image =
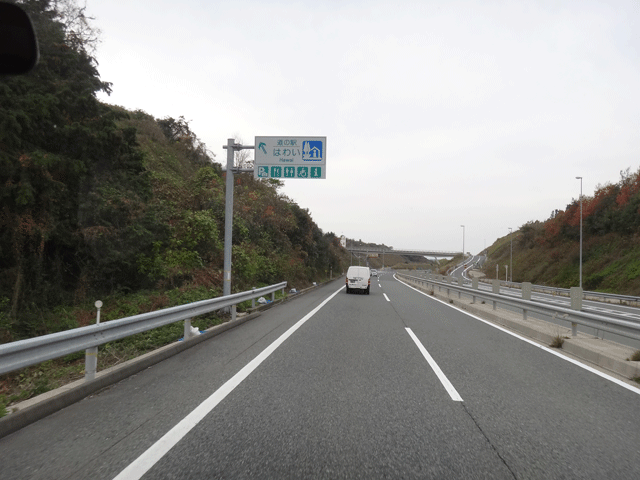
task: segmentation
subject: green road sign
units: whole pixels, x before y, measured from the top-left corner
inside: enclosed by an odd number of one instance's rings
[[[265,136],[263,137],[255,137],[254,168],[254,178],[301,179],[326,179],[326,137],[307,137]]]

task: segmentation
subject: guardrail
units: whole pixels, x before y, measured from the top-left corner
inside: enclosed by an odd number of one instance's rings
[[[640,306],[640,297],[636,296],[616,294],[601,292],[587,291],[583,291],[583,298],[585,299],[601,301],[604,303],[613,303],[624,304],[632,306]],[[570,289],[540,285],[532,285],[533,291],[541,293],[547,293],[556,296],[563,296],[568,297],[570,294]],[[501,281],[501,285],[510,288],[521,289],[521,283],[513,282]],[[487,279],[480,279],[484,283],[491,283],[491,280]]]
[[[85,380],[91,380],[95,376],[97,349],[100,345],[179,321],[185,321],[185,340],[191,335],[191,318],[225,308],[231,307],[232,317],[235,317],[235,305],[271,293],[273,301],[276,291],[285,289],[287,282],[272,285],[230,295],[196,302],[105,322],[38,337],[0,345],[0,375],[9,372],[83,350],[88,350],[87,354]]]
[[[617,304],[631,306],[640,307],[640,297],[636,296],[590,291],[583,291],[583,298],[586,300],[593,300],[605,303]],[[546,293],[555,296],[559,296],[570,297],[570,289],[532,284],[532,291],[540,293]],[[499,280],[501,286],[508,288],[521,289],[522,283],[505,281]],[[479,281],[485,284],[491,285],[494,279],[481,278]],[[466,283],[471,283],[471,279],[464,277]],[[452,271],[447,271],[448,276]],[[453,268],[459,268],[459,265]]]
[[[640,324],[627,321],[584,312],[581,311],[582,293],[578,287],[574,287],[575,293],[572,297],[573,308],[568,308],[540,303],[530,300],[530,284],[523,283],[522,293],[529,298],[520,299],[495,293],[495,288],[500,286],[494,282],[494,293],[478,290],[478,282],[475,278],[471,288],[459,284],[455,285],[452,277],[445,277],[431,274],[427,278],[410,276],[402,273],[395,274],[418,286],[436,288],[440,290],[445,289],[449,297],[451,291],[458,292],[459,297],[463,294],[472,298],[474,304],[477,298],[492,302],[494,311],[499,304],[522,310],[525,321],[529,312],[536,313],[570,323],[572,327],[572,336],[577,336],[577,324],[630,338],[640,341]]]

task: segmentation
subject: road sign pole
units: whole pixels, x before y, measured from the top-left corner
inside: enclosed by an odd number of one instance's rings
[[[231,294],[231,261],[232,239],[233,217],[233,200],[234,176],[233,172],[235,149],[235,140],[231,138],[227,142],[227,159],[226,178],[225,201],[225,224],[224,249],[223,297]]]
[[[236,150],[249,149],[254,149],[254,146],[245,146],[235,143],[235,139],[230,138],[223,147],[227,152],[226,178],[225,199],[225,224],[224,247],[224,262],[223,285],[223,296],[231,295],[232,233],[233,224],[234,174],[234,159]],[[252,172],[252,169],[238,169],[239,172]],[[230,312],[229,307],[225,311]]]

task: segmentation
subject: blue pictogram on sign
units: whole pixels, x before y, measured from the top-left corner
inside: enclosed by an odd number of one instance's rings
[[[323,161],[323,141],[313,141],[309,140],[303,142],[302,155],[302,161]]]

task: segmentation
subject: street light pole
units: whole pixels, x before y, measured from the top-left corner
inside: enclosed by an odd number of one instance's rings
[[[580,199],[579,197],[580,204],[580,253],[579,258],[580,256],[579,263],[579,287],[582,288],[582,261],[583,239],[583,220],[582,197],[582,189],[583,177],[578,176],[575,178],[580,180]]]
[[[463,246],[462,250],[463,260],[464,262],[465,254],[465,225],[461,225],[461,226],[463,229]]]
[[[512,278],[513,269],[512,251],[513,253],[512,245],[512,227],[509,227],[510,235],[510,263],[509,267],[510,273],[510,281],[513,282],[513,276]]]

